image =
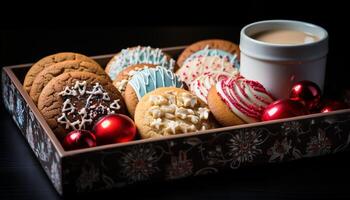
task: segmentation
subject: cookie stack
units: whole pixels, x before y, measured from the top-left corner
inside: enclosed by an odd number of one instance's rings
[[[123,49],[112,58],[104,69],[97,63],[89,57],[75,53],[60,53],[48,56],[35,63],[28,72],[24,81],[24,87],[55,134],[62,141],[71,130],[92,130],[102,116],[114,114],[121,114],[128,115],[135,122],[140,138],[151,138],[207,130],[218,126],[217,122],[224,126],[235,125],[259,121],[262,111],[273,99],[263,86],[257,82],[244,79],[239,74],[239,49],[237,45],[227,40],[203,40],[188,46],[181,54],[176,62],[168,55],[157,48],[140,46]]]

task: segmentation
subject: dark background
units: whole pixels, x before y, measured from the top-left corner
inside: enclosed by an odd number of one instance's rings
[[[344,88],[349,88],[348,74],[349,56],[349,12],[346,5],[342,5],[338,2],[320,1],[310,2],[304,1],[279,1],[267,3],[266,1],[248,1],[244,4],[211,2],[205,3],[207,7],[190,6],[185,2],[172,2],[164,1],[166,8],[146,9],[141,5],[137,6],[117,5],[92,6],[93,8],[76,9],[62,3],[54,6],[56,10],[40,8],[36,10],[27,9],[25,4],[13,12],[5,12],[5,8],[0,6],[1,19],[0,52],[0,66],[34,62],[43,56],[62,51],[73,51],[89,55],[116,53],[122,48],[138,45],[150,45],[154,47],[165,47],[189,44],[202,39],[221,38],[239,43],[239,31],[246,24],[260,20],[273,19],[290,19],[306,21],[319,25],[328,30],[330,39],[326,83],[326,92],[332,96],[340,97]],[[261,166],[239,170],[225,174],[194,179],[189,179],[168,183],[159,183],[127,188],[106,193],[115,197],[152,199],[255,199],[260,197],[264,199],[327,198],[343,197],[350,199],[349,182],[350,177],[349,153],[342,154],[276,165]],[[0,114],[0,199],[55,199],[59,198],[38,162],[1,103]],[[105,193],[85,196],[83,198],[104,198]]]

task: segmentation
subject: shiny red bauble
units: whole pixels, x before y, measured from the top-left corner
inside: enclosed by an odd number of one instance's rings
[[[136,134],[136,127],[132,119],[125,115],[119,114],[112,114],[105,116],[102,118],[95,124],[93,129],[96,137],[97,143],[99,145],[115,143],[127,142],[133,140]]]
[[[343,103],[345,102],[335,100],[331,100],[327,99],[329,100],[324,100],[322,103],[320,111],[322,113],[324,113],[332,111],[344,109],[348,108],[347,104]]]
[[[320,104],[321,94],[321,90],[318,85],[313,82],[305,80],[304,81],[296,82],[298,83],[294,84],[290,92],[290,98],[296,100],[301,101],[306,107],[309,111],[314,111],[318,108]]]
[[[287,99],[283,100],[279,100],[272,103],[266,107],[262,115],[261,121],[267,121],[285,118],[293,117],[307,114],[309,113],[305,106],[301,103],[298,101],[290,99]]]
[[[62,144],[64,149],[67,150],[74,150],[83,148],[94,147],[96,146],[96,139],[94,135],[94,134],[89,131],[85,130],[74,130],[66,135],[64,139]]]

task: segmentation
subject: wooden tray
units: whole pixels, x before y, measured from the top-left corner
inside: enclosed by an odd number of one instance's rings
[[[59,194],[79,193],[84,192],[105,190],[145,181],[162,181],[214,173],[228,169],[235,169],[249,165],[256,165],[266,163],[282,162],[340,152],[348,149],[350,141],[350,109],[291,118],[267,122],[262,122],[215,129],[193,133],[177,135],[160,138],[134,141],[121,144],[113,144],[72,151],[65,151],[47,124],[27,93],[22,88],[23,79],[32,64],[19,65],[4,67],[2,74],[2,93],[5,106],[19,128]],[[185,47],[164,48],[163,51],[176,58]],[[91,57],[104,66],[113,55]]]

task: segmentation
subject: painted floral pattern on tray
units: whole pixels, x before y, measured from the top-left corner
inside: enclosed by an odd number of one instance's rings
[[[310,157],[324,155],[346,150],[350,143],[350,113],[346,113],[337,115],[279,123],[210,134],[147,143],[106,150],[89,155],[82,155],[69,158],[67,169],[63,176],[68,178],[72,181],[86,173],[83,166],[94,164],[93,182],[88,188],[83,184],[76,184],[76,190],[80,192],[90,190],[102,190],[107,188],[118,187],[142,181],[160,180],[164,179],[168,180],[214,173],[226,168],[235,169],[249,165],[257,165],[261,163],[268,163],[281,162]],[[88,163],[81,167],[80,163]]]
[[[129,145],[81,154],[76,154],[66,157],[60,158],[55,148],[30,109],[7,75],[2,73],[2,86],[3,98],[5,106],[12,115],[16,123],[27,140],[35,155],[39,160],[58,192],[71,193],[104,190],[141,182],[177,179],[192,176],[204,175],[218,172],[224,169],[235,169],[249,165],[255,165],[266,163],[282,162],[335,153],[348,150],[350,142],[350,112],[300,120],[292,120],[281,123],[275,123],[244,128],[195,136],[185,136],[180,138],[156,141],[133,145]]]
[[[14,121],[19,128],[21,132],[25,137],[29,145],[33,151],[35,155],[39,160],[42,166],[52,182],[56,189],[60,192],[62,191],[61,178],[61,170],[60,159],[56,151],[53,146],[51,141],[46,134],[38,121],[35,117],[32,111],[30,110],[21,94],[20,94],[11,80],[3,70],[2,75],[2,91],[3,101],[6,108],[13,117]]]

